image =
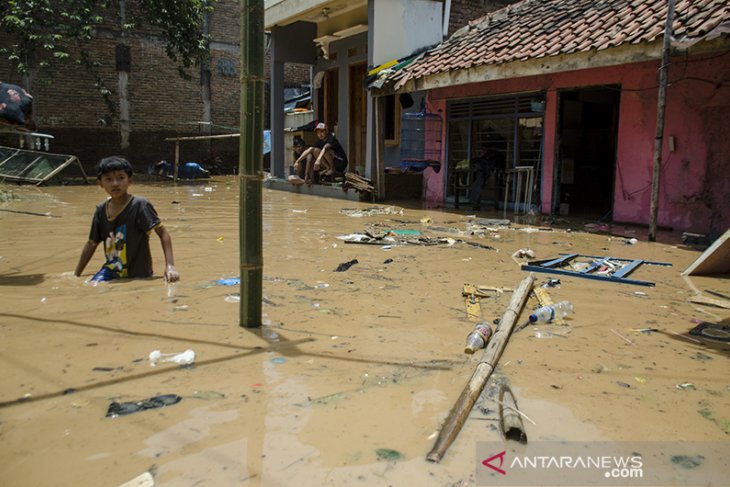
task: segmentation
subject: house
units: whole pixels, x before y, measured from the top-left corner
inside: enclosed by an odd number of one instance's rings
[[[423,199],[446,205],[455,204],[466,191],[457,164],[474,156],[477,148],[485,144],[503,153],[510,179],[489,180],[484,197],[503,208],[526,210],[525,199],[514,194],[520,189],[528,194],[532,209],[545,214],[563,213],[647,225],[650,216],[657,119],[659,76],[668,3],[664,0],[524,0],[476,19],[441,43],[369,86],[375,100],[405,93],[425,97],[428,112],[440,115],[440,129],[430,143],[440,143],[442,168],[424,170]],[[722,234],[730,225],[730,99],[730,7],[726,0],[677,0],[673,20],[662,150],[657,219],[659,226],[683,231]],[[381,126],[376,139],[385,137]]]
[[[377,179],[386,166],[397,166],[400,162],[400,124],[403,113],[419,111],[424,96],[416,97],[405,109],[394,95],[382,97],[382,108],[378,111],[373,93],[367,90],[366,80],[374,75],[372,71],[378,67],[398,65],[398,61],[440,43],[456,24],[474,16],[515,1],[422,0],[265,0],[265,30],[271,33],[271,95],[270,104],[272,139],[272,174],[281,178],[288,174],[285,164],[283,78],[284,69],[291,65],[309,66],[312,72],[313,92],[313,115],[316,120],[325,122],[336,135],[347,152],[351,170]],[[376,126],[381,127],[383,133],[382,148],[378,149]],[[379,112],[383,116],[381,121],[376,120]]]

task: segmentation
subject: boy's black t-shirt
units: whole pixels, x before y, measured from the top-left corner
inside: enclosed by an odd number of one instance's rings
[[[106,208],[109,200],[97,205],[93,219],[89,239],[97,243],[103,243],[106,260],[104,266],[110,269],[116,277],[128,277],[132,278],[151,277],[153,273],[152,260],[149,245],[149,232],[161,223],[160,219],[152,204],[143,197],[133,196],[128,204],[113,220],[108,220]]]

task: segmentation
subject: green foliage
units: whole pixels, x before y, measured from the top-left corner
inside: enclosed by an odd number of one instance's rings
[[[99,64],[84,47],[93,40],[97,30],[101,26],[125,32],[150,27],[164,39],[167,56],[177,64],[181,75],[188,77],[186,70],[204,60],[208,54],[208,36],[203,33],[202,26],[205,13],[212,10],[212,5],[217,0],[4,0],[0,5],[0,29],[9,36],[10,42],[0,47],[0,55],[9,61],[13,69],[21,75],[33,74],[33,78],[38,81],[51,78],[52,70],[66,63],[73,63],[84,66],[93,76],[95,85],[114,114],[110,94],[97,70]],[[120,26],[120,7],[123,3],[127,12],[137,12],[134,18]]]

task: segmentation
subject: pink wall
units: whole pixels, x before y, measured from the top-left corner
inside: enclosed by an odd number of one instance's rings
[[[667,103],[658,218],[658,225],[678,230],[705,233],[723,233],[730,225],[730,91],[727,76],[730,71],[730,52],[723,55],[703,56],[692,58],[673,58],[669,73],[670,86],[667,91]],[[547,91],[545,119],[544,171],[542,179],[542,212],[550,213],[555,153],[558,90],[620,83],[622,88],[619,119],[617,158],[614,190],[613,219],[618,222],[647,224],[649,220],[654,142],[655,136],[658,75],[658,63],[638,63],[628,65],[456,86],[431,90],[428,99],[433,111],[440,110],[446,121],[446,100],[530,91]],[[424,174],[424,199],[434,202],[444,202],[444,171]],[[675,138],[675,151],[669,152],[669,135]],[[446,135],[444,131],[443,159],[446,159]]]

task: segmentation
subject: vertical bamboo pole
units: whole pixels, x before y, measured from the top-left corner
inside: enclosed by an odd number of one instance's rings
[[[242,0],[240,17],[241,27],[241,78],[240,123],[239,168],[240,201],[239,220],[240,254],[240,327],[256,328],[261,326],[262,281],[263,262],[262,249],[262,200],[263,152],[264,36],[263,28],[264,14],[264,0]]]
[[[656,241],[656,236],[658,213],[658,208],[661,168],[662,151],[665,115],[667,79],[671,41],[673,17],[675,4],[675,0],[668,0],[667,16],[664,33],[662,57],[661,61],[657,108],[657,117],[655,141],[653,160],[653,169],[652,190],[650,208],[650,218],[648,239],[651,241]]]

